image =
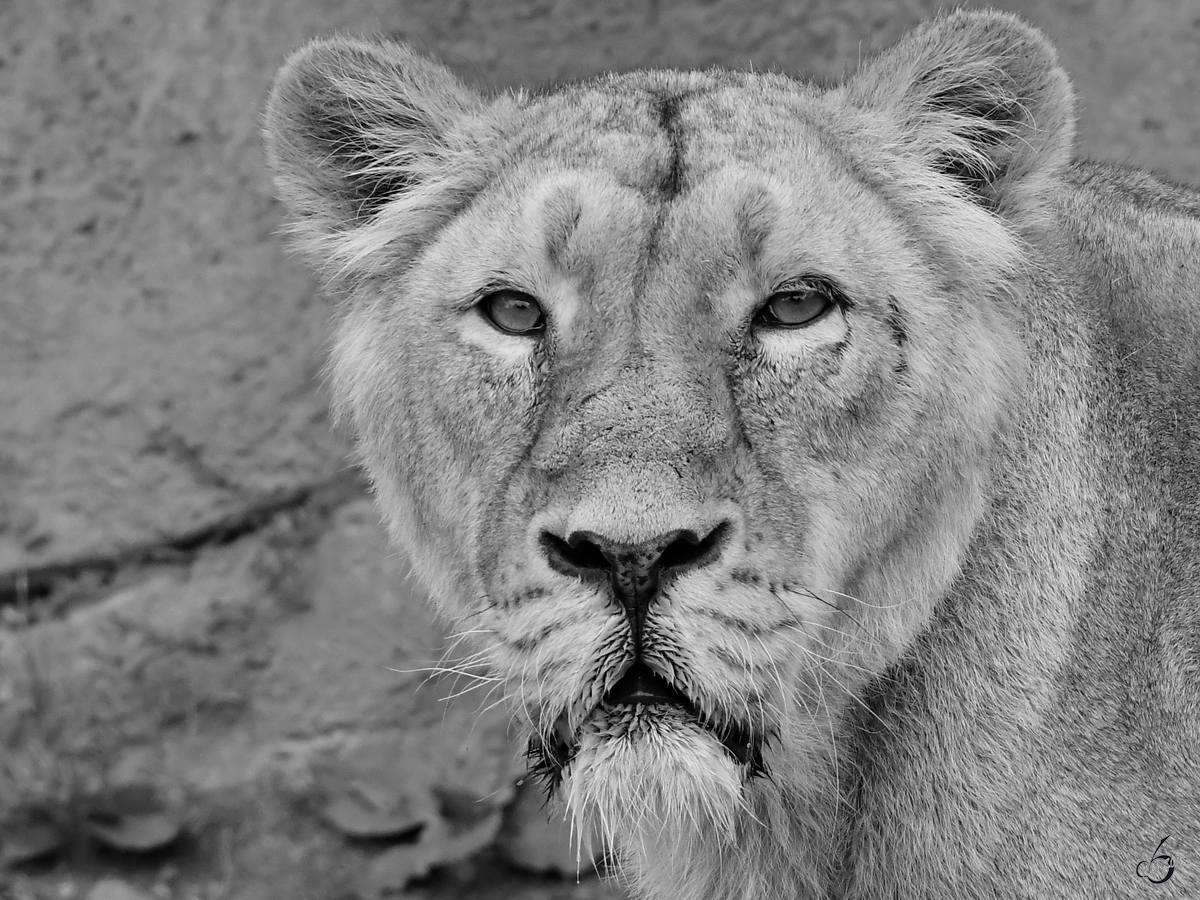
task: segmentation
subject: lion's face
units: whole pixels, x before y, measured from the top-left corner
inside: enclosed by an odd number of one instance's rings
[[[340,206],[285,171],[280,185],[311,224],[308,243],[351,275],[332,364],[337,403],[355,427],[387,521],[443,609],[479,647],[529,733],[532,759],[574,808],[623,841],[703,828],[728,835],[754,803],[760,772],[793,783],[836,754],[833,736],[846,705],[909,644],[960,565],[982,508],[991,441],[1020,381],[1020,343],[1006,315],[1007,285],[1020,277],[1017,239],[964,180],[976,158],[957,144],[921,149],[929,115],[903,119],[870,108],[894,83],[821,93],[777,76],[644,73],[486,105],[433,65],[389,44],[316,47],[281,78],[267,130],[279,158],[304,141]],[[306,97],[306,116],[285,116],[292,92]]]
[[[552,782],[566,781],[568,797],[610,809],[660,805],[683,790],[718,810],[798,742],[821,742],[852,692],[893,658],[928,614],[930,599],[952,574],[979,509],[982,452],[1001,404],[994,387],[1009,361],[998,309],[954,300],[978,273],[932,274],[937,256],[958,248],[918,249],[921,229],[867,183],[829,135],[805,122],[816,101],[795,91],[777,101],[799,113],[781,130],[775,108],[746,107],[740,86],[666,80],[619,90],[583,90],[540,101],[524,110],[527,132],[509,137],[512,157],[474,201],[432,236],[401,276],[379,280],[371,302],[350,310],[333,359],[339,396],[363,434],[363,449],[393,528],[435,584],[446,611],[481,643],[532,737],[533,758]]]

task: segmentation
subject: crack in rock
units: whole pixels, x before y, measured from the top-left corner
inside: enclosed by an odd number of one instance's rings
[[[303,507],[311,501],[338,506],[349,497],[360,495],[367,487],[358,473],[347,473],[328,480],[284,490],[252,501],[238,509],[191,529],[153,541],[130,545],[104,554],[88,554],[0,572],[0,608],[44,602],[50,599],[61,582],[90,575],[106,583],[119,570],[126,567],[159,563],[188,564],[203,548],[225,545],[266,528],[281,515]]]

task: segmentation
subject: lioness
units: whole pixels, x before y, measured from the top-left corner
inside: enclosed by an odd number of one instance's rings
[[[341,302],[331,369],[337,407],[355,429],[387,523],[443,612],[476,640],[528,733],[534,764],[577,819],[611,843],[637,895],[653,898],[1071,898],[1200,896],[1200,194],[1134,171],[1072,160],[1073,92],[1045,37],[1006,13],[960,12],[929,21],[840,86],[824,90],[772,73],[652,71],[610,76],[541,93],[482,98],[437,64],[387,40],[318,39],[283,65],[266,109],[266,147],[298,241]]]

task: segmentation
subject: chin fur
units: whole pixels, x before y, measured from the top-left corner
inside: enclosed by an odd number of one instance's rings
[[[679,710],[637,706],[600,710],[581,730],[578,749],[565,774],[561,792],[579,834],[596,834],[626,862],[638,870],[670,868],[669,861],[691,859],[697,847],[717,843],[728,846],[736,840],[740,814],[748,812],[744,791],[747,767],[737,764],[714,737]]]

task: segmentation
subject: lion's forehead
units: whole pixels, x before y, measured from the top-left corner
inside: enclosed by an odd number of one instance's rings
[[[528,140],[516,132],[506,152],[507,171],[463,214],[424,261],[419,289],[456,298],[473,296],[499,282],[535,296],[552,322],[558,372],[577,356],[583,368],[630,363],[631,354],[703,354],[745,328],[755,305],[783,286],[812,275],[825,276],[850,292],[871,276],[878,259],[895,256],[880,240],[866,241],[865,234],[879,235],[877,210],[854,202],[860,189],[813,123],[822,102],[817,93],[733,75],[657,72],[527,100]],[[765,113],[756,91],[786,107]],[[870,245],[873,259],[861,259]]]
[[[666,277],[703,277],[707,269],[729,270],[728,257],[752,258],[778,226],[789,228],[788,245],[802,253],[836,245],[851,223],[849,205],[862,188],[821,122],[830,115],[816,90],[781,77],[738,73],[654,71],[574,87],[526,102],[504,153],[507,175],[496,180],[496,203],[475,210],[480,240],[494,233],[497,217],[520,221],[496,240],[509,252],[522,243],[548,249],[550,258],[573,269],[565,249],[571,248],[577,268],[614,285],[682,267]]]
[[[731,163],[762,164],[775,152],[785,153],[799,141],[812,143],[822,113],[819,94],[811,87],[782,77],[720,71],[684,72],[661,70],[635,73],[569,87],[528,100],[515,120],[507,145],[507,159],[518,164],[532,160],[565,167],[599,169],[609,172],[620,183],[648,195],[679,193],[714,168]]]

